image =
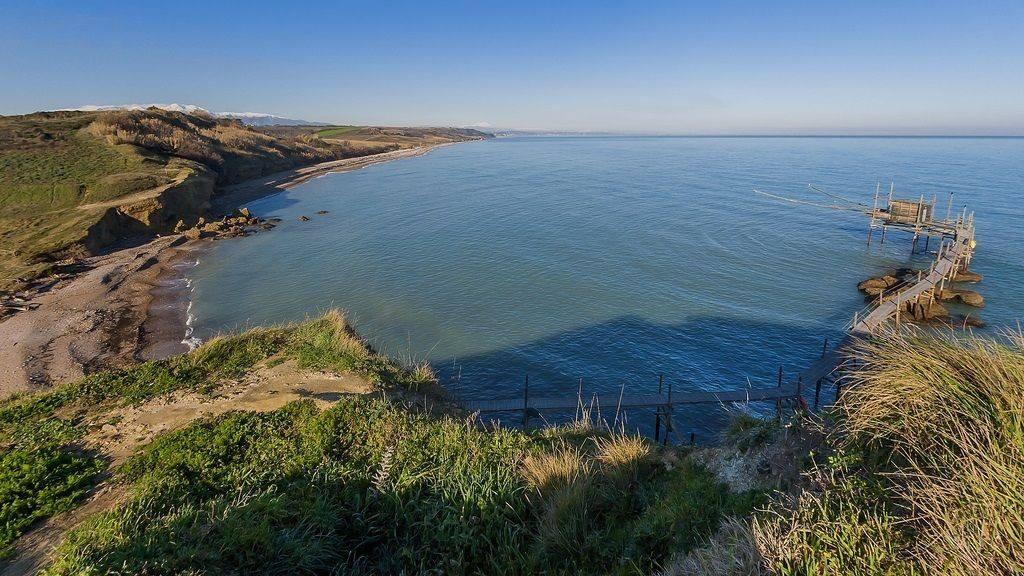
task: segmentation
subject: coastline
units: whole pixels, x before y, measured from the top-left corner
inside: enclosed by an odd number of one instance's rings
[[[0,320],[0,400],[16,394],[36,391],[79,378],[89,373],[138,361],[156,360],[187,351],[188,309],[191,291],[186,275],[198,256],[215,238],[189,240],[181,234],[156,238],[143,244],[84,259],[80,264],[83,271],[56,283],[31,299],[38,306]],[[224,188],[214,198],[211,214],[227,213],[247,203],[330,173],[351,171],[374,164],[422,155],[444,144],[399,150],[375,155],[326,162],[277,173]]]

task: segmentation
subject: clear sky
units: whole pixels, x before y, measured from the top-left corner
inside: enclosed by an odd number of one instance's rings
[[[409,125],[487,125],[507,128],[675,133],[817,133],[1024,134],[1024,1],[833,2],[829,1],[677,2],[472,1],[468,2],[218,2],[14,1],[0,0],[0,115],[93,104],[166,103],[196,104],[214,111],[256,111],[303,119],[343,123]]]

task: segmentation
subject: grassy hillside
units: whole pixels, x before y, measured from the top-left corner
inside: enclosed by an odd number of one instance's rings
[[[482,137],[481,132],[440,129],[393,130],[393,137],[380,132],[363,140],[338,140],[317,136],[317,129],[289,128],[256,130],[232,121],[151,109],[146,111],[37,113],[23,116],[0,117],[0,289],[11,289],[24,283],[17,278],[27,279],[51,270],[55,261],[83,253],[89,229],[120,204],[145,201],[171,189],[192,195],[187,202],[190,208],[212,192],[205,188],[229,184],[316,162],[373,154],[408,146],[439,143]],[[354,128],[356,134],[378,129]],[[137,229],[154,228],[147,221]]]
[[[253,331],[211,343],[187,355],[116,372],[102,372],[49,393],[18,398],[0,406],[0,527],[0,546],[8,546],[33,523],[79,505],[96,484],[123,487],[126,497],[76,528],[63,540],[49,574],[110,573],[210,574],[231,573],[600,573],[647,574],[673,555],[696,547],[726,516],[746,514],[765,497],[761,491],[732,493],[708,471],[676,449],[660,449],[640,438],[607,432],[584,424],[529,433],[476,426],[452,412],[424,411],[426,397],[414,392],[433,385],[428,370],[405,369],[367,350],[335,314],[302,325]],[[200,420],[156,439],[117,467],[87,441],[96,429],[119,418],[125,408],[186,389],[216,395],[224,382],[287,359],[309,370],[366,374],[385,394],[343,399],[323,412],[306,400],[266,413],[235,412]]]
[[[488,134],[472,129],[450,128],[407,128],[393,127],[347,126],[314,127],[308,126],[268,126],[258,128],[261,132],[280,137],[308,137],[315,138],[355,154],[383,149],[389,150],[441,144],[466,140],[486,138]]]
[[[0,403],[0,547],[9,547],[39,520],[76,508],[98,484],[125,494],[67,534],[48,573],[422,573],[551,574],[810,575],[1018,574],[1024,571],[1024,393],[1024,343],[1018,338],[1002,342],[897,337],[863,344],[871,359],[853,374],[840,404],[820,422],[802,417],[780,424],[738,417],[721,448],[660,448],[644,439],[595,426],[587,420],[527,433],[473,423],[427,392],[437,387],[427,367],[405,368],[366,349],[336,313],[301,325],[257,330],[212,342],[187,355],[92,376],[48,392]],[[268,412],[232,412],[200,419],[141,444],[135,455],[117,464],[89,438],[142,402],[165,405],[184,390],[216,398],[229,382],[288,361],[312,373],[352,373],[376,383],[378,393],[342,398],[326,410],[302,400]],[[804,476],[766,477],[782,490],[773,495],[749,481],[767,462],[773,471],[803,466]]]

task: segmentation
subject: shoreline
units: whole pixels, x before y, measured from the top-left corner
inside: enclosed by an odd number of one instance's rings
[[[181,234],[155,238],[142,244],[83,259],[80,273],[58,281],[30,299],[37,307],[17,313],[0,320],[0,400],[18,394],[47,389],[102,369],[113,368],[134,362],[160,359],[188,351],[189,309],[192,289],[185,272],[195,265],[197,255],[217,238],[188,240]],[[216,214],[229,212],[248,203],[331,173],[351,171],[378,163],[422,155],[447,143],[321,163],[277,173],[227,187],[217,193],[210,212]]]

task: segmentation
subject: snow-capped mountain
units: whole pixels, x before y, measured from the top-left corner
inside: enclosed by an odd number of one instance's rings
[[[199,106],[189,104],[183,105],[175,103],[165,104],[156,103],[152,104],[100,105],[88,105],[75,108],[60,109],[60,111],[99,111],[122,110],[142,110],[152,107],[168,111],[192,114],[197,113],[206,113],[219,118],[237,119],[248,125],[259,126],[282,125],[330,125],[326,123],[286,118],[269,114],[252,112],[212,112]]]
[[[252,112],[221,112],[212,114],[217,117],[235,119],[241,120],[244,124],[256,126],[279,125],[301,125],[328,126],[328,123],[286,118],[269,114]]]
[[[145,105],[139,104],[113,105],[87,105],[75,108],[71,108],[59,109],[59,111],[100,111],[123,110],[142,110],[152,107],[168,111],[187,113],[191,114],[197,112],[213,114],[209,111],[201,107],[194,105],[183,105],[175,103],[167,104],[154,103]]]

